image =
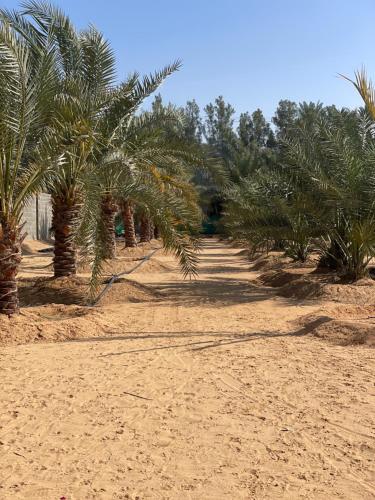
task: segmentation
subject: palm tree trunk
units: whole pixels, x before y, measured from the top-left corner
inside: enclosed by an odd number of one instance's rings
[[[154,230],[154,239],[159,239],[160,235],[160,232],[158,226],[155,225]]]
[[[0,227],[0,314],[4,314],[11,316],[19,312],[19,303],[17,283],[17,276],[21,259],[21,246],[23,238],[19,226],[10,226],[4,222]]]
[[[322,255],[321,256],[318,262],[318,268],[328,268],[337,271],[339,271],[343,269],[347,263],[347,260],[343,252],[341,247],[337,241],[333,240],[332,241],[329,248],[327,252]]]
[[[134,210],[132,202],[128,200],[124,200],[121,204],[121,210],[124,228],[125,236],[125,247],[136,247],[137,245],[135,229],[134,218]]]
[[[154,224],[152,220],[150,220],[149,225],[149,241],[151,241],[154,237],[154,228],[155,228]]]
[[[54,250],[53,265],[55,277],[64,277],[76,275],[77,257],[76,249],[73,239],[79,214],[80,205],[76,199],[70,200],[64,196],[52,196],[52,214],[53,218],[52,225],[55,239],[54,246]]]
[[[115,224],[115,219],[117,211],[117,204],[115,203],[111,194],[108,194],[102,197],[101,206],[101,214],[105,235],[106,246],[104,254],[104,259],[111,259],[115,258],[116,252]]]
[[[142,243],[149,242],[150,240],[150,220],[148,216],[147,215],[143,215],[141,216],[140,225],[140,242]]]

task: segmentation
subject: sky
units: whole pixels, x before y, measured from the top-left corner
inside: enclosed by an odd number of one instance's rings
[[[80,29],[91,23],[103,31],[114,47],[117,56],[119,79],[136,70],[144,74],[156,70],[176,59],[183,59],[183,68],[167,80],[161,89],[163,99],[181,105],[194,98],[202,108],[220,94],[235,107],[237,119],[240,113],[261,108],[267,118],[271,118],[280,99],[290,99],[296,101],[318,101],[343,107],[355,107],[362,104],[353,87],[337,75],[341,73],[350,76],[364,65],[375,81],[375,0],[119,0],[60,0],[55,3],[65,10]],[[12,0],[1,0],[2,7],[15,8],[20,3]]]

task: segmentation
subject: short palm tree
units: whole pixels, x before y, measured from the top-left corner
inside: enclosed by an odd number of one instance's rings
[[[349,278],[358,279],[366,275],[369,261],[375,254],[375,204],[373,198],[373,188],[375,181],[375,147],[373,122],[366,113],[309,107],[305,116],[306,107],[301,108],[298,122],[292,133],[284,139],[283,155],[276,172],[261,172],[243,182],[228,195],[226,224],[231,233],[250,241],[252,245],[281,241],[288,254],[299,260],[305,260],[312,238],[319,248],[324,262]]]
[[[374,166],[375,156],[374,125],[367,113],[362,111],[354,112],[343,110],[326,114],[317,125],[314,133],[309,132],[289,141],[288,152],[290,171],[309,194],[313,205],[321,207],[321,215],[318,222],[321,230],[322,242],[322,252],[339,272],[354,279],[359,279],[367,274],[367,266],[375,251],[375,206],[373,198],[373,188],[375,180],[375,171]]]

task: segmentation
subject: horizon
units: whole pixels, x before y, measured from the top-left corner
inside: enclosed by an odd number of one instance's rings
[[[201,109],[220,95],[236,109],[235,122],[241,113],[260,108],[269,122],[280,100],[287,99],[297,102],[310,101],[341,107],[355,108],[361,105],[361,100],[351,85],[339,77],[339,73],[352,77],[363,65],[370,77],[375,74],[375,66],[371,49],[372,21],[375,17],[375,4],[369,0],[360,0],[357,4],[332,0],[328,6],[323,0],[315,0],[314,5],[299,2],[295,0],[285,0],[282,5],[276,0],[271,0],[266,6],[256,1],[237,0],[235,9],[229,0],[219,0],[213,8],[196,0],[180,2],[178,6],[170,0],[163,0],[157,4],[148,0],[139,5],[119,0],[107,0],[104,10],[102,2],[64,0],[53,3],[63,9],[80,30],[91,23],[101,30],[113,46],[117,60],[119,80],[135,70],[142,74],[152,72],[177,59],[181,59],[183,65],[180,71],[169,78],[159,91],[164,100],[181,106],[195,98]],[[10,0],[2,3],[4,8],[12,9],[20,7],[21,2]]]

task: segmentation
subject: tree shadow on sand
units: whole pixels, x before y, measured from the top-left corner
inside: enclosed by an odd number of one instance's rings
[[[175,305],[182,305],[186,307],[198,306],[203,304],[208,307],[225,306],[256,302],[272,299],[276,294],[276,290],[255,284],[250,280],[226,277],[217,277],[211,276],[206,279],[200,279],[180,281],[171,281],[156,283],[148,285],[162,295],[166,300],[159,303],[160,307],[169,306],[171,299]],[[295,303],[295,301],[283,298],[278,299],[290,303]]]
[[[216,266],[212,265],[203,267],[199,270],[199,274],[200,276],[208,274],[234,274],[248,272],[248,269],[247,269],[242,266],[238,266],[238,260],[235,264],[229,265],[225,265],[219,264]]]
[[[187,348],[186,351],[201,351],[214,348],[223,347],[259,340],[270,340],[276,338],[296,338],[306,336],[313,332],[315,328],[327,322],[331,321],[331,317],[321,316],[300,329],[290,332],[270,332],[272,331],[242,333],[221,331],[209,332],[189,332],[185,331],[179,332],[163,332],[159,331],[137,332],[124,332],[124,335],[119,335],[111,337],[99,337],[95,338],[70,340],[63,343],[87,343],[121,341],[145,341],[178,339],[190,339],[197,338],[197,340],[192,341],[147,347],[118,352],[114,352],[100,355],[102,358],[122,355],[171,349]],[[213,339],[206,339],[213,336]],[[206,338],[200,341],[199,338]]]

